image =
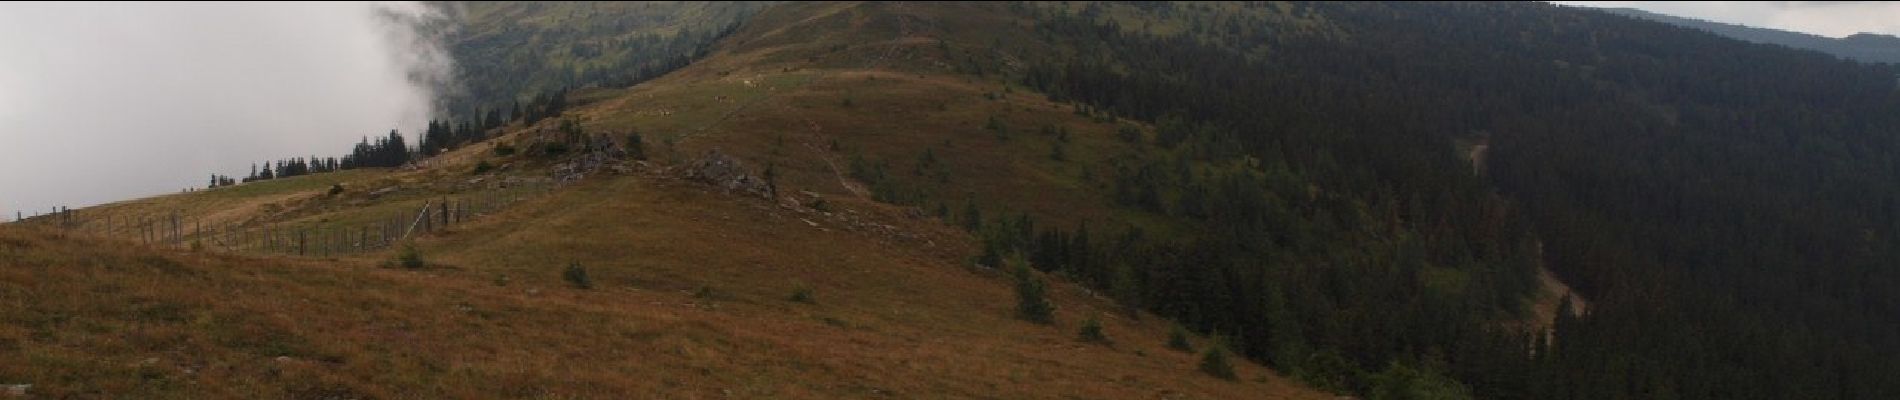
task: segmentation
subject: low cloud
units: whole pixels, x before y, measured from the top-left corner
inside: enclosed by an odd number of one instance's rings
[[[61,205],[77,207],[203,186],[211,172],[242,177],[256,161],[300,156],[339,156],[361,137],[399,128],[411,137],[432,117],[438,92],[448,87],[453,64],[438,40],[452,28],[440,12],[420,3],[234,3],[198,4],[0,3],[0,212],[45,210]]]

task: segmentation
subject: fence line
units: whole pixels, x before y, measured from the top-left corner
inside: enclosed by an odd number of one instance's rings
[[[554,182],[534,182],[472,193],[425,198],[421,207],[405,209],[355,222],[333,223],[314,222],[208,223],[201,217],[194,217],[177,210],[130,216],[109,214],[91,219],[86,213],[56,206],[50,213],[27,216],[24,211],[16,211],[16,220],[9,223],[51,227],[74,234],[130,239],[149,246],[181,248],[197,248],[233,252],[325,257],[383,250],[415,236],[439,231],[468,222],[473,218],[494,213],[515,203],[553,190]]]

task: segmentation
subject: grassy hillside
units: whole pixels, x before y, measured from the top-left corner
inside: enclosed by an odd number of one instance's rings
[[[379,255],[326,259],[250,256],[158,249],[19,226],[0,228],[0,316],[0,382],[32,383],[36,397],[293,398],[732,396],[743,398],[1124,397],[1175,394],[1190,398],[1316,398],[1258,367],[1241,366],[1243,382],[1229,383],[1195,373],[1193,356],[1165,349],[1165,321],[1121,319],[1103,302],[1064,284],[1055,293],[1062,321],[1054,329],[1012,320],[1010,294],[1000,279],[956,266],[922,248],[886,245],[828,222],[813,226],[758,204],[681,183],[625,176],[587,183],[485,220],[418,241],[428,266],[414,270],[387,267]],[[1114,346],[1078,343],[1072,330],[1084,315],[1101,315]],[[595,285],[590,291],[568,287],[559,273],[571,261],[585,265]],[[787,300],[800,287],[811,289],[815,305]]]
[[[1142,124],[1088,115],[953,64],[960,55],[983,54],[1015,19],[980,4],[786,4],[749,23],[700,63],[637,87],[582,89],[569,113],[531,126],[511,125],[497,138],[440,155],[414,169],[352,170],[121,202],[82,210],[84,225],[66,230],[29,224],[0,228],[0,383],[29,383],[35,397],[242,398],[1271,398],[1329,398],[1255,364],[1237,361],[1238,381],[1221,380],[1198,371],[1199,353],[1216,339],[1190,334],[1195,353],[1169,349],[1170,321],[1126,309],[1060,275],[1045,275],[1056,310],[1052,327],[1020,321],[1008,274],[969,264],[981,245],[950,218],[932,218],[936,209],[976,205],[992,216],[1027,211],[1044,224],[1131,224],[1162,232],[1188,228],[1180,222],[1113,208],[1106,196],[1107,166],[1130,146],[1114,137],[1123,125],[1146,132]],[[495,192],[511,200],[482,216],[414,239],[423,268],[402,268],[395,248],[317,256],[139,244],[137,232],[100,230],[100,221],[147,220],[174,213],[212,226],[352,229],[446,198],[481,198]],[[577,122],[582,134],[624,142],[626,133],[641,132],[652,161],[593,171],[575,183],[557,184],[583,151],[552,154],[566,121]],[[679,177],[684,169],[713,149],[736,156],[753,175],[774,171],[780,199],[748,198]],[[1110,343],[1081,342],[1076,331],[1088,319],[1100,319]],[[573,287],[563,269],[583,265],[592,289]],[[186,239],[211,243],[216,229]],[[936,36],[946,31],[979,32],[967,37]],[[505,10],[470,7],[474,15]]]
[[[667,157],[685,158],[716,148],[762,165],[774,165],[785,186],[835,197],[871,199],[932,213],[943,207],[959,213],[968,202],[990,211],[1026,212],[1064,226],[1086,221],[1124,221],[1164,232],[1179,228],[1170,221],[1115,208],[1106,194],[1114,160],[1136,149],[1116,138],[1116,131],[1124,126],[1143,131],[1152,130],[1136,122],[1079,115],[1071,105],[1052,102],[1007,80],[1005,76],[959,73],[954,63],[966,55],[981,54],[986,65],[1021,50],[1002,51],[989,48],[1001,37],[1021,37],[1027,21],[999,10],[1005,5],[964,3],[920,5],[842,2],[789,4],[766,11],[715,49],[715,53],[691,68],[632,89],[574,114],[588,131],[640,132]],[[1015,40],[1006,45],[1035,50],[1040,42]]]

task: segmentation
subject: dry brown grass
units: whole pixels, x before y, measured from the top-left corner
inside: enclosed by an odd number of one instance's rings
[[[40,396],[159,398],[363,396],[377,398],[435,397],[1042,398],[1084,397],[1277,398],[1319,397],[1256,366],[1243,366],[1243,382],[1227,383],[1195,373],[1191,356],[1164,350],[1165,321],[1104,318],[1115,348],[1076,343],[1072,330],[1082,317],[1113,308],[1069,285],[1056,285],[1059,325],[1053,328],[1015,321],[1007,283],[990,273],[970,270],[925,246],[908,245],[873,234],[848,231],[823,218],[816,228],[783,210],[671,180],[634,176],[592,181],[418,243],[431,266],[419,271],[379,268],[377,258],[326,261],[246,257],[156,249],[15,227],[0,230],[0,381],[32,383]],[[560,268],[570,261],[588,266],[595,290],[571,290],[560,282]],[[928,239],[955,233],[870,209],[868,217],[918,230]],[[800,285],[813,288],[821,301],[813,306],[784,298]],[[694,296],[699,287],[712,287],[713,298]],[[950,237],[936,246],[963,247]]]

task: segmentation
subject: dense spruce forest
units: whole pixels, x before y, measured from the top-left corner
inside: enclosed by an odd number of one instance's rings
[[[1079,13],[1066,4],[1011,7],[1033,18],[1041,37],[1079,50],[1031,62],[1019,80],[1055,99],[1157,124],[1151,148],[1130,156],[1115,178],[1125,206],[1199,220],[1206,232],[1195,238],[1148,238],[1137,232],[1049,231],[1038,238],[990,232],[992,247],[1027,249],[1040,268],[1071,272],[1133,304],[1230,337],[1242,352],[1326,388],[1385,394],[1398,383],[1418,392],[1467,393],[1480,398],[1614,399],[1900,398],[1900,383],[1889,378],[1900,362],[1900,269],[1900,210],[1896,190],[1900,97],[1896,70],[1594,11],[1533,3],[1344,3],[1248,4],[1261,14],[1318,16],[1327,29],[1313,29],[1192,4],[1142,2],[1090,5]],[[1541,262],[1594,302],[1585,316],[1559,315],[1553,338],[1508,329],[1497,321],[1514,318]],[[1155,35],[1120,18],[1133,15],[1197,14],[1180,34]],[[1488,143],[1483,171],[1476,175],[1456,143]]]

